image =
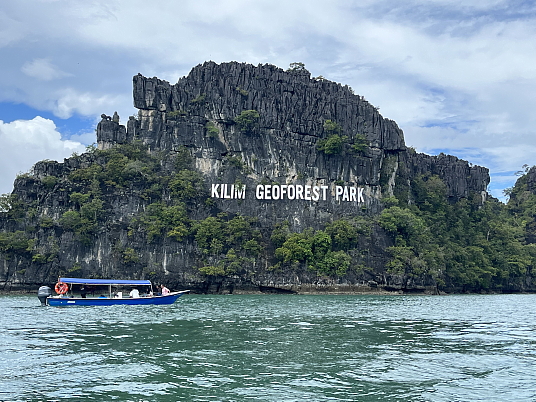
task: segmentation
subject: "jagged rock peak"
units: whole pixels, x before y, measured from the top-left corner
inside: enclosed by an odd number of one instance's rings
[[[450,155],[430,156],[416,153],[406,148],[402,131],[394,121],[383,118],[377,109],[347,86],[320,78],[311,78],[309,72],[303,68],[285,70],[270,64],[253,65],[235,62],[224,63],[206,62],[193,68],[189,74],[173,85],[156,77],[148,78],[138,73],[133,79],[134,104],[139,110],[137,118],[130,117],[126,128],[110,117],[104,116],[97,129],[98,148],[104,149],[136,139],[140,140],[152,150],[174,151],[185,145],[196,158],[198,168],[215,179],[225,156],[238,156],[243,160],[255,180],[268,180],[289,181],[298,176],[330,181],[340,180],[369,187],[372,194],[395,194],[395,186],[404,187],[419,175],[438,175],[446,184],[448,197],[453,200],[469,197],[476,192],[485,200],[489,176],[488,169],[470,166],[467,162]],[[352,141],[359,137],[364,138],[368,147],[357,155],[325,155],[317,150],[318,143],[329,135],[324,126],[328,120],[338,123],[342,135]],[[258,112],[257,135],[244,135],[236,128],[236,118],[249,109]],[[213,133],[209,135],[207,127],[211,127]]]
[[[317,136],[322,133],[322,126],[326,120],[334,121],[342,126],[343,132],[364,134],[370,141],[371,146],[386,149],[405,149],[402,130],[391,120],[383,118],[375,108],[361,96],[355,94],[351,88],[322,78],[311,78],[307,70],[287,71],[270,64],[261,64],[257,66],[245,63],[232,62],[226,63],[205,62],[193,68],[188,76],[180,78],[175,85],[155,77],[148,78],[139,74],[133,77],[134,106],[141,110],[152,110],[162,112],[189,112],[209,119],[223,122],[232,120],[244,110],[257,110],[260,114],[260,125],[264,128]]]

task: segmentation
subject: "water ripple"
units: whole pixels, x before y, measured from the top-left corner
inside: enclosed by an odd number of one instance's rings
[[[38,299],[24,296],[0,298],[0,400],[19,401],[97,400],[140,401],[304,401],[523,401],[536,401],[533,373],[536,362],[536,295],[474,295],[441,297],[419,296],[297,296],[293,295],[247,296],[214,296],[188,295],[172,306],[120,306],[108,308],[81,307],[64,309],[37,307]]]

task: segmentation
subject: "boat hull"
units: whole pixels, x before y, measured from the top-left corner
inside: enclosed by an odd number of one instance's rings
[[[173,304],[179,297],[188,292],[187,290],[182,292],[173,292],[168,295],[162,296],[157,296],[134,298],[109,298],[105,297],[93,298],[80,298],[58,297],[49,297],[46,299],[48,306],[101,306],[124,305],[158,305]]]

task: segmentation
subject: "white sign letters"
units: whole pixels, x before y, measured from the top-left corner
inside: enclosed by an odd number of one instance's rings
[[[330,186],[322,186],[302,185],[298,184],[294,185],[264,184],[258,184],[255,189],[255,198],[258,200],[287,200],[326,201],[328,197],[335,195],[335,201],[364,203],[364,187],[342,186],[335,186],[334,193],[328,191]],[[211,193],[211,198],[230,199],[246,199],[246,185],[224,184],[212,184]]]

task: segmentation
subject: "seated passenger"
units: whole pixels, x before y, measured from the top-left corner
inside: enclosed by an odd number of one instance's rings
[[[132,289],[129,295],[132,298],[138,298],[140,297],[138,289],[134,288],[135,289]]]
[[[169,294],[170,292],[168,288],[163,285],[161,285],[161,294],[164,296]]]

